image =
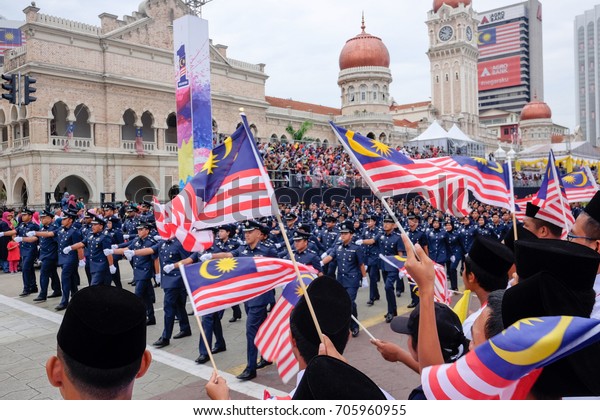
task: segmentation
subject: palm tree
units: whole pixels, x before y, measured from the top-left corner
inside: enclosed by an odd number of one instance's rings
[[[301,124],[300,128],[296,131],[294,129],[291,123],[286,127],[286,132],[287,132],[291,135],[293,140],[300,141],[301,141],[305,138],[305,134],[312,128],[313,124],[312,122],[306,121]]]

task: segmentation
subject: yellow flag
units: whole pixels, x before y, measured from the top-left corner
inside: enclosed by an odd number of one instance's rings
[[[468,315],[471,291],[469,290],[465,290],[464,294],[454,306],[453,311],[457,314],[462,324],[464,322]]]

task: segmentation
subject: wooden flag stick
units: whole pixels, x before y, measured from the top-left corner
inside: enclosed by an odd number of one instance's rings
[[[294,255],[281,218],[275,193],[270,179],[265,169],[256,147],[255,141],[251,131],[249,128],[245,114],[243,112],[242,108],[240,115],[246,132],[251,141],[254,157],[256,161],[271,202],[271,208],[272,212],[276,217],[280,229],[289,255],[292,262],[299,282],[301,286],[313,321],[321,342],[324,343],[323,334],[314,311],[309,295],[308,296],[306,285],[302,279],[298,264]]]
[[[516,242],[518,239],[517,225],[516,216],[516,210],[514,190],[512,170],[512,160],[510,156],[507,156],[508,173],[509,183],[509,189],[511,198],[510,199],[512,218],[513,225],[514,239]]]
[[[218,373],[218,370],[212,353],[202,325],[201,322],[200,316],[196,315],[195,316],[198,324],[202,339],[204,343],[210,360],[213,367],[214,371]]]
[[[351,315],[352,320],[357,323],[362,330],[373,340],[377,340],[367,329],[364,325],[359,322],[357,318],[353,315]]]

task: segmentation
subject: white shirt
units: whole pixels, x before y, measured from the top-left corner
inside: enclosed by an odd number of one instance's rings
[[[467,339],[472,340],[472,337],[471,328],[474,322],[481,313],[485,308],[487,305],[487,303],[480,308],[480,309],[473,313],[468,317],[465,320],[462,325],[463,331],[463,333]]]

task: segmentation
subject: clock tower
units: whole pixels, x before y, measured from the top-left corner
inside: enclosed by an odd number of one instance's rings
[[[470,0],[435,0],[433,8],[428,14],[427,22],[430,44],[427,54],[430,60],[432,91],[432,105],[436,113],[437,118],[443,122],[447,129],[455,122],[463,132],[472,137],[478,137],[479,128],[478,105],[478,58],[479,54],[476,37],[476,33],[478,22],[476,13],[472,8]]]

